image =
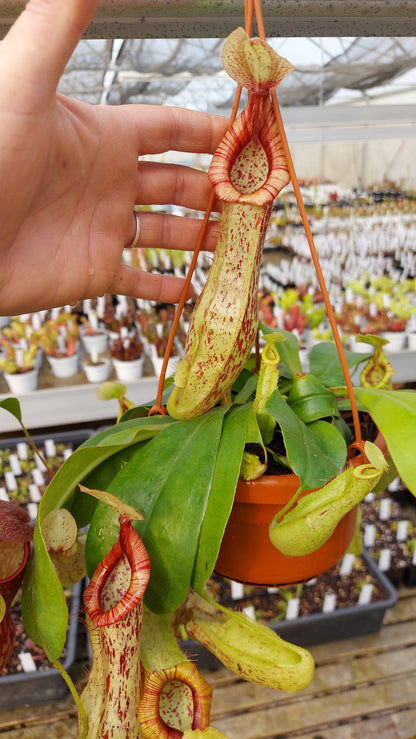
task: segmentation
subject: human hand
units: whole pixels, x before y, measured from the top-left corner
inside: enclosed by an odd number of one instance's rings
[[[145,273],[121,263],[122,249],[131,242],[135,232],[134,205],[177,204],[200,210],[205,210],[211,189],[205,173],[178,165],[138,161],[139,155],[156,154],[170,150],[213,153],[226,128],[225,119],[203,113],[159,106],[93,106],[55,93],[60,77],[83,31],[92,19],[99,3],[95,0],[31,0],[0,45],[0,279],[0,315],[10,315],[63,305],[109,292],[168,302],[178,302],[183,283],[179,278]],[[141,215],[140,247],[192,249],[199,233],[200,220],[146,212]],[[218,223],[210,224],[204,243],[204,249],[213,249],[218,235]]]

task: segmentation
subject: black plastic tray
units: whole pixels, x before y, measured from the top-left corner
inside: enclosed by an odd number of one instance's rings
[[[4,676],[0,676],[0,709],[9,709],[19,706],[36,704],[60,699],[66,696],[68,692],[67,684],[57,670],[52,667],[33,672],[22,672]],[[72,594],[66,645],[66,654],[62,665],[72,678],[77,678],[76,659],[82,583],[78,582],[72,589]]]
[[[42,434],[33,435],[31,437],[37,447],[41,447],[47,439],[51,439],[57,443],[71,444],[74,451],[84,442],[95,434],[93,429],[86,428],[78,430],[53,432]],[[20,442],[28,443],[27,439],[24,435],[17,437],[10,437],[2,439],[0,437],[0,450],[9,449],[7,448],[15,449]]]
[[[42,445],[46,439],[51,439],[60,443],[72,443],[75,449],[97,432],[93,429],[87,428],[83,428],[78,430],[66,430],[56,432],[52,431],[48,433],[30,435],[36,445]],[[28,443],[26,436],[22,434],[21,436],[8,437],[4,438],[0,435],[0,448],[3,449],[9,447],[16,447],[18,443],[23,442]]]
[[[292,620],[278,620],[269,622],[268,627],[272,629],[285,640],[303,647],[308,647],[319,644],[376,633],[381,627],[386,610],[394,606],[397,601],[398,596],[396,591],[386,576],[381,572],[367,553],[363,552],[362,557],[370,574],[378,581],[386,594],[387,598],[364,605],[342,608],[326,613],[315,613]],[[181,641],[181,646],[188,654],[194,658],[200,668],[215,669],[221,666],[220,661],[196,640]]]

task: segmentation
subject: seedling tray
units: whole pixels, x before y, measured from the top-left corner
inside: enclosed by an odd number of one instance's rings
[[[26,672],[22,671],[0,676],[0,709],[10,709],[18,706],[38,704],[60,699],[66,696],[68,692],[67,684],[57,670],[51,666],[43,666],[36,671]],[[70,607],[67,637],[62,664],[71,677],[75,678],[78,671],[76,661],[79,618],[81,595],[81,583],[77,583],[72,589],[70,601]]]
[[[45,469],[37,456],[33,452],[25,436],[5,439],[0,439],[0,497],[19,504],[26,508],[32,520],[36,518],[38,502],[51,478],[57,471],[62,464],[66,455],[73,451],[94,434],[93,430],[87,429],[80,429],[33,436],[33,441],[48,463],[52,471],[52,476]],[[19,455],[19,448],[21,444],[27,455],[27,459],[22,459]],[[14,475],[11,457],[13,457],[18,469]],[[49,455],[51,445],[55,454]],[[12,490],[10,488],[10,480],[7,475],[11,475]]]
[[[410,507],[399,502],[388,492],[381,495],[374,496],[370,494],[361,504],[362,518],[362,536],[365,547],[374,562],[396,588],[403,584],[415,586],[416,554],[416,527]]]

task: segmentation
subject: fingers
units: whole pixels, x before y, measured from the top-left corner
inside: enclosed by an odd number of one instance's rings
[[[139,211],[141,229],[137,248],[156,248],[173,249],[189,251],[194,249],[202,224],[202,219],[188,218],[159,213]],[[220,231],[220,222],[214,220],[209,222],[201,248],[206,251],[214,251]],[[135,235],[132,228],[132,240]]]
[[[212,189],[206,173],[183,165],[165,164],[156,162],[140,161],[138,167],[138,185],[136,202],[144,205],[169,204],[182,206],[197,210],[205,211]],[[220,210],[220,202],[216,201],[213,209]]]
[[[108,291],[112,293],[159,302],[170,303],[178,303],[186,280],[168,275],[143,272],[127,265],[121,265],[119,272],[112,283],[109,287]],[[191,285],[186,296],[188,300],[193,297],[193,289]]]
[[[64,68],[83,32],[94,16],[99,0],[29,0],[25,9],[10,30],[1,45],[0,67],[6,66],[13,79],[19,81],[19,91],[27,89],[41,97],[47,92],[55,91]]]
[[[214,153],[228,126],[228,120],[224,117],[212,115],[206,113],[168,106],[144,105],[129,105],[123,107],[123,116],[125,121],[129,120],[138,137],[138,149],[140,154],[155,154],[164,152],[169,150],[198,153]]]

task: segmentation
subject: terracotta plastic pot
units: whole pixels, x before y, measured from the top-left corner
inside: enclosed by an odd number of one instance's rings
[[[221,575],[238,581],[266,586],[277,586],[304,582],[322,573],[334,564],[345,554],[354,534],[358,506],[348,513],[339,523],[331,537],[318,549],[310,555],[291,557],[284,555],[273,546],[269,537],[269,525],[273,518],[291,499],[299,487],[299,479],[295,474],[263,476],[253,482],[245,482],[240,479],[238,483],[233,507],[225,531],[215,569]],[[382,447],[384,441],[380,434],[375,443]],[[358,464],[362,462],[362,457],[356,456],[353,463]]]
[[[22,555],[20,563],[17,568],[9,574],[5,570],[7,562],[3,561],[1,569],[2,575],[2,579],[0,579],[0,594],[3,598],[6,610],[4,615],[0,623],[0,670],[6,665],[14,649],[15,635],[15,626],[10,612],[10,608],[17,592],[22,583],[24,574],[30,555],[30,543],[15,544],[16,547],[21,546],[22,551]]]

